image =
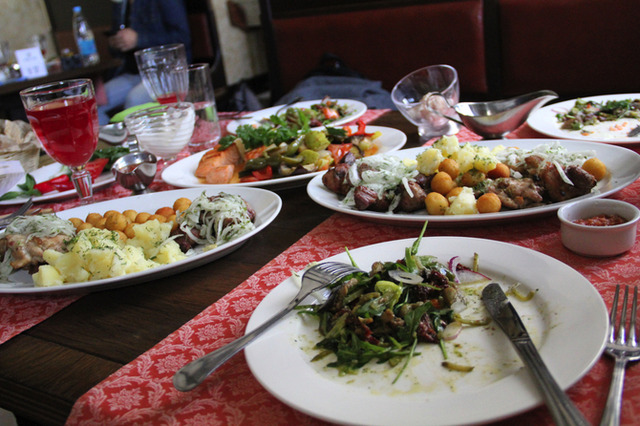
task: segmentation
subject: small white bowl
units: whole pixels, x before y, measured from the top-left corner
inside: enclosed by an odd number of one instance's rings
[[[590,199],[572,203],[564,206],[558,210],[557,215],[561,222],[561,239],[565,247],[578,254],[591,257],[601,257],[614,256],[625,252],[632,248],[636,239],[637,224],[640,219],[640,210],[633,205],[622,201],[610,199]],[[594,226],[575,223],[574,220],[585,219],[601,215],[618,215],[627,220],[624,224],[606,226]]]

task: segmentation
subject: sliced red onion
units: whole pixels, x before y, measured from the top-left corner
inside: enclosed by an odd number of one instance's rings
[[[415,285],[423,282],[423,278],[416,274],[400,270],[391,270],[388,272],[390,277],[397,281],[402,283]]]
[[[460,260],[458,256],[453,256],[449,261],[449,270],[453,273],[454,277],[454,282],[461,284],[466,284],[482,282],[491,280],[490,278],[476,271],[471,270],[463,265],[460,265]]]
[[[457,321],[453,321],[446,326],[442,333],[442,337],[445,341],[449,341],[453,340],[458,337],[462,329],[462,323],[461,323]]]

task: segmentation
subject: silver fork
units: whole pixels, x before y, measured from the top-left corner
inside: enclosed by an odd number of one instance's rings
[[[605,353],[611,356],[615,359],[613,374],[604,412],[601,420],[600,425],[614,426],[620,424],[620,414],[624,380],[625,368],[628,361],[636,361],[640,359],[640,348],[636,340],[636,332],[635,328],[637,309],[637,296],[638,290],[635,286],[631,311],[631,317],[628,326],[625,325],[626,321],[626,315],[629,286],[625,286],[625,289],[619,324],[616,326],[616,314],[619,295],[620,285],[617,285],[610,315],[609,336],[606,344]]]
[[[19,209],[12,213],[7,216],[0,218],[0,230],[6,228],[11,222],[15,218],[26,213],[30,209],[33,204],[32,198],[30,197]]]
[[[322,289],[350,274],[363,271],[347,264],[336,262],[326,262],[313,266],[305,271],[302,277],[301,287],[295,298],[283,309],[260,326],[236,340],[186,365],[176,372],[173,379],[173,383],[176,389],[183,392],[192,390],[199,385],[202,381],[233,356],[281,319],[298,305],[308,296],[314,292]]]

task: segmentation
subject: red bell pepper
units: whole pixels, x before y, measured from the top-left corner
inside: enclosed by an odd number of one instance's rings
[[[272,166],[266,166],[263,168],[258,170],[254,170],[251,172],[253,176],[254,177],[259,180],[267,180],[272,178],[273,176]]]
[[[331,144],[326,148],[330,151],[334,161],[334,164],[337,164],[341,160],[344,155],[350,151],[353,145],[352,143],[345,143],[341,144]]]

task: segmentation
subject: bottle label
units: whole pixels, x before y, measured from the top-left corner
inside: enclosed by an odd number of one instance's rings
[[[97,52],[96,46],[94,40],[89,39],[91,40],[78,40],[78,45],[80,53],[83,56],[88,56],[97,53]]]

